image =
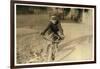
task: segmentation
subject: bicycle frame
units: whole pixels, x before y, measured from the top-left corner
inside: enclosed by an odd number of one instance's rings
[[[57,51],[58,45],[58,44],[62,41],[58,39],[55,41],[49,39],[45,36],[42,36],[44,40],[45,38],[46,41],[50,41],[52,43],[48,44],[47,48],[47,52],[48,56],[46,57],[48,57],[48,61],[54,61],[55,59],[56,54],[58,50]]]

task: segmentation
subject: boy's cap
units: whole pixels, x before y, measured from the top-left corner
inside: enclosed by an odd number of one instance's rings
[[[54,20],[58,18],[55,16],[51,16],[51,20],[52,19]]]

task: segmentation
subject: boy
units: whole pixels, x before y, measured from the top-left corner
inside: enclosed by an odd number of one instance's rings
[[[51,46],[52,50],[51,52],[49,52],[49,54],[48,54],[48,61],[55,60],[55,53],[57,53],[58,50],[57,49],[58,48],[58,45],[60,43],[60,40],[63,40],[64,38],[63,30],[61,26],[60,21],[58,20],[57,16],[51,16],[51,20],[49,21],[49,23],[46,29],[41,33],[41,35],[46,35],[47,32],[47,35],[49,38],[48,39],[51,39],[50,43],[48,45],[46,49],[47,49],[47,53],[48,53],[50,45]],[[56,42],[57,41],[57,42]],[[51,52],[52,52],[52,53]],[[51,54],[50,53],[51,53]]]

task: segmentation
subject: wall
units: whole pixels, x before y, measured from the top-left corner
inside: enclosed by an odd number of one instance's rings
[[[10,57],[10,0],[2,0],[0,3],[0,69],[9,69],[10,59],[9,61]],[[100,36],[100,30],[99,32],[100,26],[99,28],[100,24],[100,18],[99,20],[100,16],[100,12],[99,14],[100,10],[100,0],[34,0],[34,1],[49,2],[64,3],[78,4],[82,4],[95,5],[97,6],[97,63],[95,64],[91,64],[77,65],[60,66],[50,67],[35,68],[33,69],[99,69],[100,65],[100,53],[99,55],[100,51],[100,44],[99,40],[100,42],[100,38],[99,34]]]

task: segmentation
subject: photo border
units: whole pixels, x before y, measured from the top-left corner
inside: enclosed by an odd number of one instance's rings
[[[10,67],[11,69],[18,68],[24,68],[37,67],[52,66],[68,65],[85,64],[96,63],[96,6],[94,5],[89,5],[75,4],[69,4],[65,3],[67,4],[63,3],[56,3],[42,2],[27,1],[14,1],[12,0],[10,6],[10,14],[11,16],[10,17],[11,21],[10,19],[11,22],[10,27],[11,25],[10,29],[11,33],[10,31],[10,46],[11,44],[10,49]],[[15,36],[14,38],[15,33],[14,32],[15,30],[14,25],[15,27],[14,20],[15,22],[14,18],[15,20],[14,15],[14,11],[15,13],[14,9],[14,5],[17,3],[22,4],[31,4],[42,5],[46,5],[61,6],[65,6],[74,7],[78,7],[93,8],[94,10],[94,32],[93,30],[94,34],[94,61],[90,61],[78,62],[62,63],[56,63],[48,64],[44,64],[30,65],[23,65],[17,66],[13,63],[15,63],[14,58],[15,58],[14,54],[15,50],[14,52],[15,44]]]

